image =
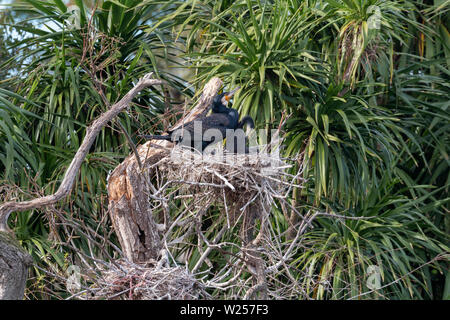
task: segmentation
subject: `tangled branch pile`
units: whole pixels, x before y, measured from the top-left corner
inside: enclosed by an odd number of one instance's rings
[[[101,278],[97,279],[95,295],[94,299],[118,299],[125,298],[131,300],[145,300],[168,299],[182,300],[201,299],[207,299],[209,296],[206,292],[203,285],[187,270],[181,267],[153,266],[146,267],[123,260],[109,266],[108,270],[103,273]]]
[[[178,192],[187,195],[195,195],[200,206],[204,209],[220,202],[224,205],[228,223],[235,222],[242,213],[251,205],[255,205],[267,215],[274,198],[279,198],[287,187],[292,187],[292,176],[286,173],[285,169],[291,166],[281,160],[278,153],[274,152],[269,153],[264,150],[258,153],[244,154],[225,153],[220,147],[215,149],[210,153],[201,154],[182,147],[174,147],[169,154],[155,164],[160,175],[159,182],[163,177],[166,182],[158,188],[157,193],[153,197],[163,193],[166,189],[176,184],[180,186]]]
[[[276,233],[268,219],[275,201],[289,203],[285,200],[293,187],[302,187],[298,184],[302,170],[298,170],[296,175],[289,174],[286,169],[293,166],[279,157],[277,150],[278,142],[260,148],[258,152],[247,154],[233,154],[225,152],[219,147],[208,153],[200,154],[178,146],[167,151],[163,157],[145,169],[152,212],[160,212],[162,217],[160,220],[165,251],[173,263],[183,263],[190,266],[191,271],[208,289],[228,290],[228,297],[265,298],[269,295],[279,298],[280,291],[296,291],[296,286],[291,284],[280,287],[279,281],[270,288],[268,281],[268,272],[277,274],[281,259],[287,262],[298,239],[286,246],[279,232]],[[218,270],[210,260],[219,253],[226,261]],[[303,232],[306,226],[302,223],[298,232]],[[299,296],[299,292],[291,293],[286,296]]]
[[[277,151],[278,144],[275,140],[270,145],[260,146],[258,152],[247,154],[233,154],[225,152],[220,147],[202,154],[182,147],[166,148],[159,146],[165,151],[152,163],[141,157],[144,168],[140,175],[144,176],[152,215],[158,224],[163,247],[158,261],[153,261],[150,267],[123,260],[119,267],[113,264],[105,270],[89,290],[96,293],[93,298],[158,299],[204,299],[216,296],[213,292],[225,292],[225,297],[236,298],[298,297],[301,293],[295,281],[283,283],[276,279],[280,276],[279,267],[289,260],[299,238],[287,244],[280,234],[273,229],[269,218],[276,201],[283,202],[294,186],[301,187],[297,184],[302,171],[298,170],[295,176],[288,173],[286,169],[292,166],[286,159],[281,159]],[[217,266],[217,254],[224,260]],[[302,224],[298,232],[304,232],[306,225]]]

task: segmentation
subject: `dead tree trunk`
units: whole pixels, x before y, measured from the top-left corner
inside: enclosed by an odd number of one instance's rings
[[[172,142],[159,140],[151,140],[137,148],[143,168],[140,168],[135,155],[131,155],[127,158],[113,171],[108,180],[109,211],[112,222],[125,256],[129,260],[136,263],[143,263],[157,259],[162,246],[156,222],[153,217],[149,201],[148,175],[152,175],[152,165],[166,155],[167,149],[174,147]],[[180,126],[184,123],[206,116],[213,99],[223,82],[217,78],[213,78],[206,84],[199,102],[189,115],[180,120],[174,127]]]
[[[26,283],[28,268],[32,263],[32,259],[30,255],[22,249],[18,243],[17,244],[13,237],[5,232],[0,232],[0,300],[19,300],[23,299],[24,291]]]

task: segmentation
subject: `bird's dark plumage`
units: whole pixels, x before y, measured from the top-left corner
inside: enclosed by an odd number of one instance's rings
[[[209,144],[218,142],[214,134],[210,137],[204,133],[208,130],[215,129],[221,133],[222,141],[226,136],[226,132],[228,128],[234,130],[243,128],[246,123],[249,127],[254,128],[254,124],[253,119],[249,116],[245,116],[239,123],[239,113],[235,109],[226,107],[227,102],[229,101],[231,97],[237,90],[237,88],[231,92],[226,92],[215,96],[212,103],[212,114],[206,117],[188,122],[172,130],[168,131],[168,135],[143,135],[141,136],[147,139],[154,139],[167,140],[186,145],[201,151],[203,151]],[[201,127],[201,132],[195,132],[196,126]]]
[[[254,121],[252,117],[247,115],[248,116],[243,117],[243,119],[238,123],[237,128],[242,129],[246,124],[252,129],[256,128],[255,127]]]

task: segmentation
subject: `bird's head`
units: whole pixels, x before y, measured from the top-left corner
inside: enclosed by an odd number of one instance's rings
[[[233,90],[229,92],[224,92],[215,96],[213,100],[213,112],[219,112],[223,111],[223,108],[227,106],[229,102],[237,91],[241,88],[239,87],[238,87]]]

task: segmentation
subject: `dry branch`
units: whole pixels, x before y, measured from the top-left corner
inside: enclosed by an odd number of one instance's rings
[[[291,259],[296,246],[311,221],[306,219],[297,229],[297,234],[292,243],[285,244],[269,222],[271,209],[276,199],[284,204],[293,187],[301,187],[301,168],[295,177],[285,171],[289,166],[276,153],[240,154],[228,154],[219,148],[214,155],[198,154],[163,140],[152,140],[138,147],[137,152],[128,156],[108,177],[109,214],[122,249],[119,255],[125,258],[115,262],[108,255],[109,264],[84,255],[80,256],[85,275],[94,285],[85,286],[83,291],[74,294],[73,298],[87,299],[110,298],[128,299],[169,298],[207,298],[206,289],[227,291],[230,296],[248,299],[303,295],[286,265]],[[134,96],[144,87],[162,83],[146,76],[119,102],[94,122],[88,129],[86,137],[66,173],[59,189],[55,194],[19,203],[9,202],[0,206],[0,216],[6,229],[7,216],[13,211],[24,210],[52,204],[69,194],[81,163],[101,128],[129,104]],[[213,99],[222,84],[221,79],[213,78],[206,85],[197,105],[190,114],[178,121],[174,127],[178,127],[187,122],[206,116]],[[205,217],[212,211],[207,208],[222,206],[224,210],[215,219],[213,228],[219,232],[210,234],[201,229]],[[217,250],[228,262],[222,269],[215,271],[210,259]],[[177,263],[184,259],[187,265],[193,251],[199,252],[200,256],[192,270],[178,267]],[[175,217],[170,209],[172,203],[169,197],[174,197],[182,203]],[[284,274],[293,281],[289,285],[278,284],[279,274]],[[198,241],[195,250],[185,250],[189,246],[194,235]],[[266,151],[276,149],[276,144],[266,146]],[[226,233],[234,233],[232,243]]]
[[[128,107],[134,97],[142,90],[147,87],[162,84],[163,80],[152,79],[152,73],[146,75],[118,102],[111,107],[108,111],[104,113],[89,126],[85,137],[81,145],[75,155],[65,174],[63,179],[57,191],[53,194],[27,201],[17,202],[12,201],[3,203],[0,207],[0,231],[8,231],[7,221],[9,216],[12,212],[18,212],[50,205],[55,203],[65,197],[69,195],[81,165],[90,148],[101,129],[124,109]]]
[[[158,197],[157,192],[147,177],[153,174],[153,166],[166,156],[168,150],[173,147],[173,143],[163,140],[151,140],[138,147],[138,152],[143,168],[140,167],[135,154],[131,154],[114,170],[108,178],[109,211],[112,222],[125,256],[129,260],[136,263],[145,263],[153,259],[157,259],[162,247],[158,227],[153,218],[151,205],[148,198],[149,193],[153,193],[153,197]],[[213,99],[222,85],[222,80],[213,77],[205,86],[197,106],[185,117],[176,123],[174,127],[178,127],[185,123],[206,116]]]

